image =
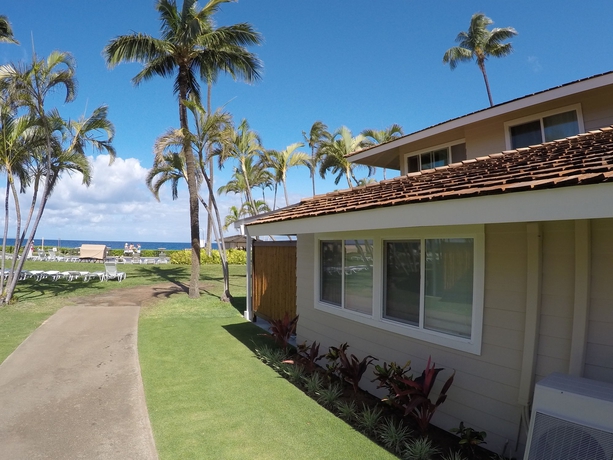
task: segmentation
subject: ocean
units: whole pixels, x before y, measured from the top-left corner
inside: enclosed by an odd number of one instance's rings
[[[39,247],[44,245],[45,248],[59,247],[68,248],[78,248],[83,244],[103,244],[112,249],[123,249],[126,241],[108,241],[86,240],[70,240],[44,239],[44,244],[42,239],[36,238],[34,241],[35,247]],[[156,250],[162,248],[169,250],[178,250],[187,249],[191,247],[190,243],[186,242],[154,242],[132,241],[127,241],[128,245],[132,244],[135,246],[140,243],[142,249],[151,249]],[[7,238],[7,246],[14,246],[14,238]],[[213,243],[213,248],[216,248],[216,243]]]

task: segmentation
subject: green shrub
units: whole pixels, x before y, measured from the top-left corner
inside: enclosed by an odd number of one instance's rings
[[[228,264],[233,265],[246,265],[247,261],[246,252],[245,250],[237,249],[228,249],[227,254]]]
[[[238,249],[230,249],[226,251],[227,254],[228,264],[233,265],[246,265],[246,251]],[[176,251],[170,255],[170,261],[172,264],[187,265],[191,265],[191,250],[188,249],[180,251]],[[211,265],[215,264],[217,265],[221,264],[221,259],[218,250],[212,250],[210,257],[206,254],[205,250],[201,250],[201,263],[204,264]]]
[[[177,251],[170,255],[170,260],[171,264],[186,265],[191,265],[191,251],[189,250],[183,250],[181,251]]]

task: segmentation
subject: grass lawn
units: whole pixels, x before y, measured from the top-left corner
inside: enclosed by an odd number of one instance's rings
[[[203,287],[213,295],[204,295],[199,301],[191,301],[184,297],[175,297],[142,310],[139,326],[139,353],[146,395],[157,447],[161,459],[319,459],[390,459],[394,457],[324,409],[256,358],[252,350],[255,344],[266,340],[258,327],[244,321],[241,314],[244,304],[244,267],[233,267],[232,293],[238,300],[234,306],[220,302],[216,296],[222,286],[212,275]]]
[[[245,306],[245,267],[231,267],[231,290],[236,299],[231,306],[218,300],[222,285],[221,269],[216,266],[203,266],[201,270],[202,297],[198,300],[189,300],[186,295],[180,294],[141,310],[138,345],[147,403],[160,459],[344,459],[364,458],[373,459],[390,459],[394,457],[321,407],[255,357],[253,351],[254,344],[265,340],[260,329],[244,320],[241,316]],[[67,297],[99,293],[105,290],[168,281],[189,281],[189,267],[173,265],[127,265],[120,269],[129,275],[124,282],[22,282],[16,293],[19,301],[13,305],[0,308],[0,363],[42,322],[64,305]],[[28,262],[25,269],[103,271],[103,265],[42,262]]]

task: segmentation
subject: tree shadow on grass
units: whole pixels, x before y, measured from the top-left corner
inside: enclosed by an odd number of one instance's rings
[[[265,345],[272,345],[273,343],[264,330],[250,322],[244,322],[242,323],[230,324],[222,326],[225,330],[248,348],[254,354],[256,349]]]
[[[246,310],[246,296],[236,297],[232,296],[231,303],[234,308],[242,315],[243,315]]]
[[[61,296],[86,288],[96,290],[103,291],[105,287],[97,285],[93,280],[87,282],[80,280],[72,280],[74,281],[61,280],[53,281],[49,279],[45,279],[38,281],[31,279],[23,280],[18,283],[15,295],[20,300],[34,300],[43,297],[56,297]]]
[[[154,281],[164,280],[174,284],[183,289],[187,289],[187,284],[180,279],[185,279],[186,273],[183,267],[168,268],[164,267],[141,265],[135,269],[135,274],[140,277]]]

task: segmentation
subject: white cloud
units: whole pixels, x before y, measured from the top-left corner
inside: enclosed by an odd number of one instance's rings
[[[187,189],[184,184],[180,185],[178,199],[173,202],[169,185],[160,189],[160,202],[156,200],[146,186],[145,181],[148,170],[135,158],[117,158],[112,165],[108,164],[109,158],[106,154],[90,158],[92,169],[92,180],[89,188],[82,184],[82,174],[63,175],[48,202],[37,232],[36,239],[57,240],[82,240],[132,242],[189,242],[190,237]],[[222,226],[231,206],[240,206],[239,196],[231,194],[216,197],[221,214]],[[31,191],[20,197],[23,219],[28,211],[31,198]],[[202,239],[206,230],[206,216],[202,206],[200,210],[201,234]],[[9,237],[14,237],[14,212],[11,211]],[[285,206],[281,190],[277,202],[278,207]],[[292,193],[290,197],[291,202],[298,202],[300,197]],[[236,233],[232,225],[226,232],[227,236]],[[268,193],[267,200],[272,207],[272,194]],[[4,224],[4,216],[0,214],[0,225]],[[221,184],[225,178],[217,176]]]
[[[92,180],[89,188],[82,184],[82,174],[64,175],[58,183],[49,200],[37,232],[37,239],[85,240],[131,242],[188,242],[190,238],[187,188],[181,184],[178,199],[173,202],[169,186],[160,189],[160,202],[156,201],[144,182],[148,171],[136,158],[117,158],[112,165],[108,164],[109,158],[106,154],[89,158],[92,166]],[[230,207],[238,204],[238,196],[217,196],[218,206],[221,212],[222,224]],[[28,210],[32,192],[19,196],[24,218]],[[206,217],[201,207],[201,237],[206,229]],[[14,212],[11,216],[9,236],[14,237]],[[236,234],[232,226],[226,234]],[[3,214],[0,220],[2,226],[4,219]]]
[[[189,222],[186,190],[180,190],[178,200],[172,201],[169,189],[162,189],[160,193],[161,201],[157,202],[145,184],[147,169],[143,167],[138,159],[132,158],[124,159],[118,158],[109,167],[107,155],[101,155],[95,158],[90,158],[93,173],[90,187],[83,186],[81,174],[64,175],[59,182],[49,200],[37,232],[37,238],[60,239],[115,241],[169,241],[189,242]],[[30,205],[31,193],[19,196],[23,214]],[[14,224],[14,217],[11,216],[11,228]],[[4,220],[2,215],[0,222]]]
[[[538,57],[534,56],[529,56],[528,58],[528,62],[532,68],[533,72],[538,73],[542,71],[542,66]]]

